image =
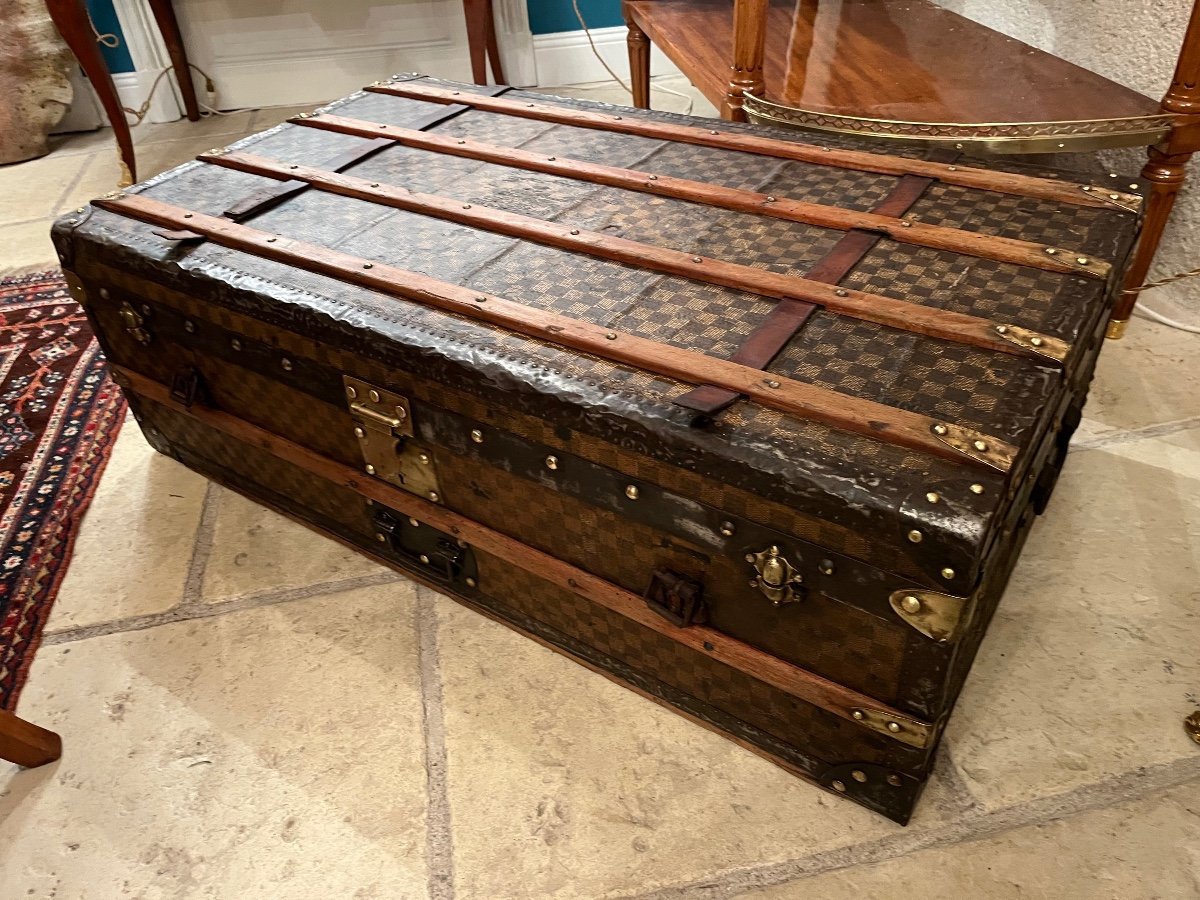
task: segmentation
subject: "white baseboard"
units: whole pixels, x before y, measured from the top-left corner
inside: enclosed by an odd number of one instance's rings
[[[74,95],[70,109],[59,124],[53,129],[53,133],[88,131],[108,125],[108,119],[90,82],[79,72],[72,72],[71,79]],[[150,91],[158,72],[140,72],[114,73],[112,78],[121,106],[132,109],[139,109]],[[160,84],[145,120],[156,123],[175,121],[182,116],[181,104],[176,100],[173,82]],[[127,120],[132,126],[135,118],[127,115]],[[172,76],[166,76],[163,82],[168,82]],[[202,92],[203,85],[197,85]]]
[[[533,45],[538,85],[544,86],[567,85],[609,80],[611,77],[594,55],[583,30],[533,36]],[[617,74],[628,81],[629,73],[626,39],[627,30],[624,25],[590,30],[597,50]],[[653,45],[651,51],[651,75],[678,74],[678,68]]]

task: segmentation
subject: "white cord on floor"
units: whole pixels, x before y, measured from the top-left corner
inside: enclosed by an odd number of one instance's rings
[[[571,0],[575,14],[583,30],[594,55],[613,80],[632,96],[632,89],[617,74],[609,65],[600,53],[593,40],[590,29],[585,20],[579,6],[578,0]],[[651,90],[655,90],[680,97],[686,100],[688,104],[684,114],[692,114],[695,99],[683,93],[666,87],[655,85],[652,81],[650,85]]]
[[[1150,320],[1174,329],[1193,334],[1200,334],[1200,325],[1184,323],[1170,318],[1144,305],[1140,304],[1134,307],[1134,315]]]

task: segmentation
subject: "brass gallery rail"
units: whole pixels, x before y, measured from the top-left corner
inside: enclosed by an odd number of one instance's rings
[[[1011,468],[1018,449],[1001,440],[922,415],[774,375],[756,369],[613,330],[401,269],[310,243],[288,238],[135,194],[120,194],[93,201],[97,207],[166,229],[186,229],[223,246],[332,277],[393,296],[502,327],[521,334],[696,385],[712,384],[743,394],[762,405],[889,444],[922,451],[954,462],[967,462],[1007,473]]]

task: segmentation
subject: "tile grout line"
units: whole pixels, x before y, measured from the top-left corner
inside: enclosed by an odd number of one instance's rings
[[[801,882],[805,879],[835,871],[891,861],[920,851],[943,848],[974,841],[1026,827],[1046,825],[1059,820],[1157,794],[1200,779],[1200,759],[1188,758],[1165,764],[1128,771],[1104,781],[1083,785],[1055,795],[1023,801],[993,811],[970,814],[923,833],[904,833],[887,836],[865,844],[851,845],[779,862],[733,870],[644,893],[616,893],[607,896],[629,900],[713,900],[737,896],[752,890]]]
[[[191,557],[189,563],[180,600],[176,608],[187,609],[201,603],[204,578],[214,545],[216,524],[221,504],[222,489],[212,481],[208,481],[202,503],[201,515],[194,538]]]
[[[426,840],[427,896],[433,900],[453,900],[455,893],[455,874],[452,824],[448,793],[447,757],[436,609],[437,594],[422,585],[417,585],[416,623],[425,751],[426,783]]]
[[[85,172],[89,169],[93,159],[97,156],[99,152],[95,151],[91,153],[82,155],[82,162],[77,171],[59,195],[51,209],[49,218],[53,220],[58,217],[66,199],[82,180]]]
[[[1200,416],[1193,416],[1173,421],[1142,426],[1132,429],[1098,435],[1071,445],[1071,451],[1102,449],[1142,440],[1168,436],[1200,425]]]
[[[118,633],[145,630],[159,626],[214,617],[228,613],[274,605],[319,596],[343,593],[360,588],[388,585],[406,581],[400,574],[385,570],[378,573],[330,582],[326,582],[247,595],[222,602],[181,604],[166,612],[130,617],[109,622],[67,629],[45,635],[41,643],[46,646],[75,642]]]

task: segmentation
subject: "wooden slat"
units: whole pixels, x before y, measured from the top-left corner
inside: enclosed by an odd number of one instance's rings
[[[334,115],[323,114],[289,120],[296,124],[375,139],[389,138],[404,146],[646,193],[692,201],[714,207],[844,231],[859,229],[885,234],[897,242],[959,253],[964,255],[1068,274],[1077,274],[1102,280],[1110,276],[1111,264],[1085,253],[1057,246],[1050,255],[1047,245],[896,217],[785,198],[762,193],[516,149]]]
[[[518,333],[692,384],[715,384],[743,394],[764,406],[887,443],[925,452],[945,459],[1008,471],[1017,452],[1013,446],[985,435],[968,435],[986,445],[986,453],[978,458],[952,448],[939,434],[962,435],[966,430],[918,414],[762,372],[762,371],[631,335],[452,284],[383,263],[369,261],[333,249],[265,232],[221,218],[193,212],[140,195],[123,194],[92,201],[101,208],[167,229],[186,228],[217,244],[508,329]]]
[[[998,323],[970,315],[863,292],[662,247],[475,204],[297,164],[288,164],[240,152],[200,155],[200,160],[269,177],[297,179],[329,192],[434,217],[464,225],[643,268],[778,299],[791,299],[817,304],[837,313],[906,331],[1017,356],[1040,357],[1026,348],[1005,339],[997,329]],[[1051,338],[1039,335],[1043,347],[1051,344]]]
[[[585,128],[593,128],[841,168],[900,176],[912,174],[935,178],[943,183],[1079,206],[1117,208],[1105,198],[1113,192],[1097,185],[1089,192],[1081,191],[1081,185],[1046,178],[931,162],[863,151],[830,148],[722,129],[723,124],[714,120],[712,129],[658,121],[638,114],[602,113],[547,104],[493,97],[412,83],[397,84],[380,82],[364,88],[368,91],[437,103],[461,103],[484,111]],[[1130,195],[1119,194],[1124,204]]]
[[[198,404],[185,409],[171,397],[169,388],[128,368],[114,366],[117,378],[137,394],[163,406],[183,411],[197,421],[366,498],[465,541],[475,549],[498,557],[557,586],[604,607],[786,693],[857,724],[855,709],[893,719],[908,732],[895,735],[896,739],[919,746],[925,746],[932,727],[875,700],[704,626],[677,627],[649,609],[642,598],[612,583],[455,512],[368,475],[225,412]]]

